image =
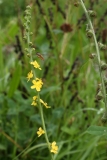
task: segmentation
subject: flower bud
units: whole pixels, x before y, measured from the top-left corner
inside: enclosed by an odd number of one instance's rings
[[[26,17],[30,16],[32,14],[27,10],[25,10]]]
[[[32,51],[35,51],[35,48],[32,48]]]
[[[23,26],[26,27],[26,23],[24,23]]]
[[[102,50],[106,50],[107,46],[99,42],[98,41],[99,48]]]
[[[27,56],[30,57],[30,54],[28,52]]]
[[[27,20],[27,21],[28,26],[31,22],[30,20]]]
[[[26,28],[26,32],[29,32],[29,28],[27,26]]]
[[[26,49],[25,47],[25,52],[29,52],[27,47]]]
[[[31,9],[31,6],[29,5],[25,8],[29,10]]]
[[[29,18],[26,16],[23,18],[26,20]]]
[[[31,42],[29,42],[29,46],[32,47],[33,45],[33,43]]]

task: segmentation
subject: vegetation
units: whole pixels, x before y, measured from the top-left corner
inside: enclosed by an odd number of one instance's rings
[[[0,112],[0,159],[3,160],[65,160],[107,160],[107,129],[106,125],[107,117],[106,109],[107,69],[107,64],[106,46],[107,38],[106,19],[107,17],[106,0],[100,1],[87,0],[85,3],[81,0],[76,1],[52,0],[32,0],[29,4],[29,1],[25,0],[16,1],[0,0],[0,22],[1,26],[0,33]],[[35,78],[39,78],[39,89],[32,83]],[[86,6],[86,15],[84,10]],[[96,38],[96,46],[95,43],[94,38]],[[36,68],[34,63],[36,59]],[[25,11],[27,6],[28,12]],[[91,22],[93,26],[89,26]],[[95,37],[93,37],[95,31]],[[34,96],[37,96],[35,100]]]

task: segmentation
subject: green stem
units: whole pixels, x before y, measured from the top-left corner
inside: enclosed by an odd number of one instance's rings
[[[32,61],[32,50],[33,49],[29,48],[30,39],[30,35],[28,31],[27,36],[27,42],[29,51],[30,57],[30,61]]]
[[[86,15],[88,22],[90,26],[90,28],[92,31],[95,44],[97,54],[98,58],[98,62],[100,74],[102,85],[102,89],[104,98],[105,106],[105,111],[104,118],[107,119],[107,102],[106,93],[104,81],[103,76],[101,69],[101,65],[100,54],[98,44],[96,38],[96,37],[92,23],[89,16],[86,8],[82,0],[80,0],[80,2]]]
[[[39,101],[38,101],[40,113],[42,123],[43,129],[45,132],[45,139],[47,143],[49,151],[50,152],[50,143],[48,137],[46,128],[44,119],[42,105],[41,107],[40,96],[38,92],[38,97]],[[51,153],[50,153],[51,157],[52,160],[54,160],[54,159]]]

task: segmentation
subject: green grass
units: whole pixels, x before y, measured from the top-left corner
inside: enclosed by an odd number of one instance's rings
[[[71,1],[60,0],[54,5],[52,1],[46,0],[48,1],[39,1],[40,7],[36,2],[33,6],[32,11],[32,19],[31,28],[33,33],[32,40],[37,50],[33,53],[33,58],[39,62],[42,68],[41,72],[37,71],[38,76],[43,78],[44,86],[40,93],[41,98],[51,106],[51,109],[44,109],[44,116],[47,130],[50,142],[56,141],[59,147],[59,151],[57,155],[55,155],[56,160],[106,160],[107,156],[107,151],[106,146],[107,136],[103,135],[103,131],[99,127],[97,131],[101,131],[101,135],[96,131],[96,127],[90,128],[90,126],[107,126],[100,121],[104,112],[104,104],[102,100],[97,103],[95,99],[97,91],[97,85],[101,82],[99,72],[95,70],[96,64],[89,59],[89,55],[96,52],[93,44],[93,40],[86,37],[86,26],[87,22],[86,20],[78,26],[78,22],[83,16],[83,11],[81,6],[76,8]],[[43,135],[38,139],[36,132],[41,125],[41,121],[39,111],[36,107],[31,107],[32,97],[36,92],[30,89],[31,83],[27,81],[26,77],[31,68],[28,58],[24,50],[27,46],[22,37],[23,31],[24,15],[24,9],[27,5],[23,0],[23,5],[19,4],[19,8],[23,6],[18,20],[17,14],[6,16],[7,12],[4,10],[0,18],[4,27],[2,24],[0,31],[0,111],[0,159],[7,160],[50,160],[49,152]],[[95,2],[93,6],[97,13],[97,17],[93,21],[96,32],[97,39],[100,37],[98,41],[103,42],[104,38],[102,34],[105,28],[106,18],[104,15],[106,8],[102,1],[99,1],[99,3]],[[22,53],[15,54],[14,47],[16,43],[16,34],[19,37],[22,50],[24,54],[21,58],[17,57]],[[66,33],[61,30],[61,26],[66,23],[71,25],[72,31]],[[101,59],[106,62],[106,51],[101,52]],[[37,52],[42,53],[44,60],[39,59],[36,55]],[[86,4],[87,8],[90,8],[91,1],[87,1]],[[9,12],[10,3],[6,6]],[[20,19],[20,25],[16,22]],[[6,5],[2,3],[2,8]],[[103,16],[104,20],[100,21]],[[67,17],[64,19],[64,14]],[[41,13],[41,7],[43,11]],[[106,37],[105,44],[107,41]]]

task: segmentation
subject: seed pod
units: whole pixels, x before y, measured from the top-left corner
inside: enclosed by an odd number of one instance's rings
[[[89,10],[88,12],[91,17],[96,17],[96,12],[92,10]]]
[[[98,45],[101,50],[106,50],[107,46],[99,42],[98,41]]]
[[[31,42],[29,42],[29,46],[32,47],[33,47],[33,43]]]
[[[33,46],[32,51],[35,51],[35,48]]]
[[[103,62],[102,61],[101,68],[102,72],[103,71],[107,69],[107,64]]]
[[[28,57],[30,57],[30,54],[27,54]]]
[[[77,7],[79,6],[79,2],[74,2],[74,6]]]
[[[24,28],[26,29],[26,32],[29,32],[29,27]]]
[[[87,37],[90,38],[94,35],[93,34],[92,30],[88,30],[86,33]]]
[[[96,56],[96,54],[94,53],[90,54],[89,57],[90,59],[94,59]]]
[[[99,100],[103,99],[103,95],[101,91],[100,90],[96,96],[96,99]]]

